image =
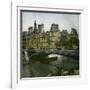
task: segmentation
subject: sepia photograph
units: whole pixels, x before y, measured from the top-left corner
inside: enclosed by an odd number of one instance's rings
[[[46,77],[67,76],[73,76],[80,75],[80,71],[79,48],[79,31],[80,27],[79,23],[80,13],[72,12],[68,12],[44,11],[26,10],[21,10],[20,13],[20,53],[21,51],[20,58],[20,77],[23,78],[29,78],[42,77]]]

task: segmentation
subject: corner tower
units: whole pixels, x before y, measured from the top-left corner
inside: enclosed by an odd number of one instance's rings
[[[35,19],[34,24],[34,31],[38,30],[37,29],[37,24]]]

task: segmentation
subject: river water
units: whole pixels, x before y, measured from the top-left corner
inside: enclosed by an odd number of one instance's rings
[[[22,66],[22,72],[21,77],[25,77],[23,78],[30,77],[42,77],[57,76],[64,76],[75,75],[79,75],[79,59],[75,58],[76,57],[71,57],[60,55],[56,55],[57,59],[56,57],[55,60],[49,62],[51,63],[44,63],[36,61],[37,62],[24,64]],[[54,56],[55,58],[55,54],[50,55],[52,54],[48,55],[49,59],[50,58]]]

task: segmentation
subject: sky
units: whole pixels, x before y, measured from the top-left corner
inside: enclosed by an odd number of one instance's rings
[[[79,28],[79,14],[76,14],[72,13],[74,14],[67,13],[63,14],[65,13],[53,13],[39,12],[25,12],[27,11],[24,12],[23,10],[22,15],[22,31],[28,31],[28,27],[33,26],[34,26],[34,22],[36,19],[36,23],[39,24],[44,24],[44,29],[45,31],[49,31],[52,23],[58,24],[59,26],[60,31],[64,30],[62,29],[67,29],[69,33],[71,30],[71,28],[76,28],[78,33]]]

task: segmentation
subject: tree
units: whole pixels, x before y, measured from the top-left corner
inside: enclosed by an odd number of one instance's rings
[[[78,34],[76,29],[72,28],[71,31],[70,36],[69,43],[72,49],[79,49],[79,41]]]
[[[61,33],[60,41],[59,45],[60,43],[61,48],[68,49],[79,49],[79,42],[77,30],[74,28],[72,28],[70,34],[69,34],[67,30],[63,30]]]
[[[76,29],[74,28],[72,28],[71,31],[71,35],[78,37],[78,34]]]
[[[69,35],[67,30],[63,30],[61,33],[60,44],[61,48],[62,48],[66,49],[68,45],[67,46],[68,42],[68,35]]]

